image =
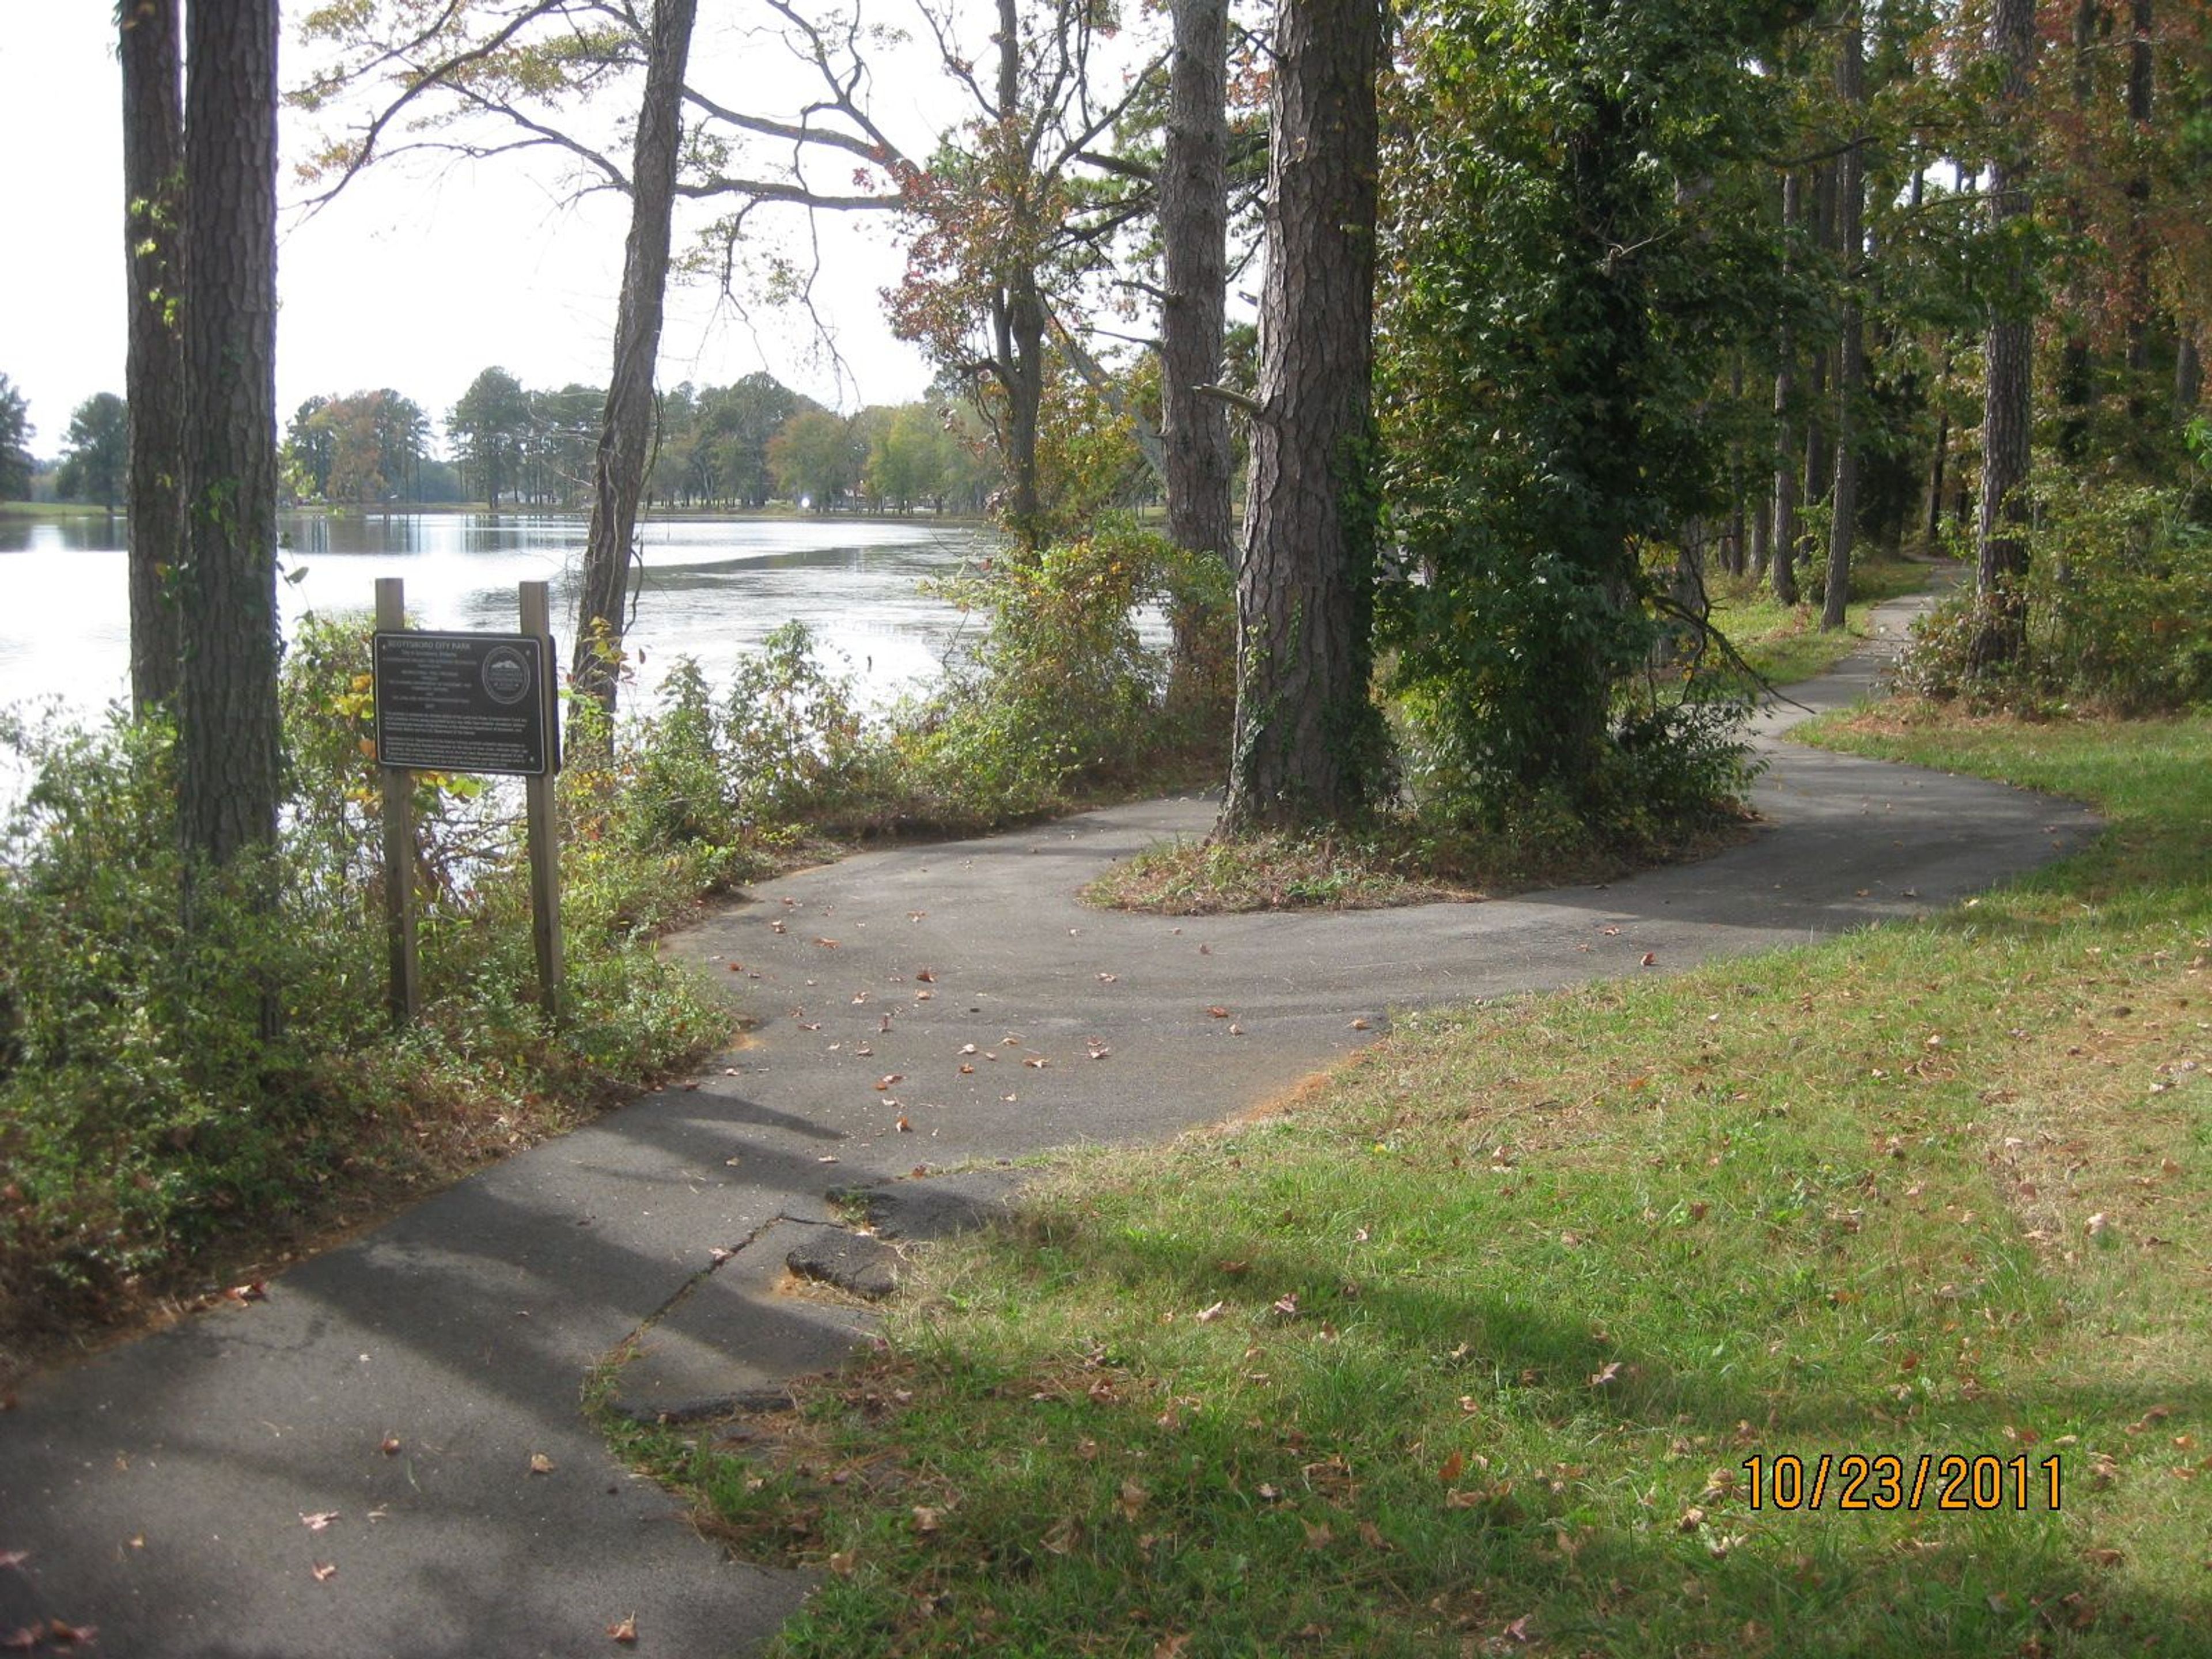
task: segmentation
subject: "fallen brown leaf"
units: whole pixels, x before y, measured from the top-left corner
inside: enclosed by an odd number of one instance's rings
[[[340,1512],[337,1511],[301,1512],[299,1518],[310,1532],[319,1533],[327,1529],[331,1523],[340,1517]]]
[[[532,1475],[549,1474],[556,1470],[556,1464],[549,1455],[541,1452],[533,1452],[529,1458],[529,1471]]]
[[[634,1644],[639,1640],[636,1622],[636,1616],[634,1613],[619,1621],[607,1626],[606,1632],[609,1638],[618,1644]]]
[[[337,1569],[335,1563],[311,1563],[311,1574],[317,1583],[326,1582],[336,1574]]]

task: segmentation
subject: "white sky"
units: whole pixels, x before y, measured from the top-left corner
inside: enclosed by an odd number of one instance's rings
[[[280,216],[277,393],[280,426],[305,398],[389,386],[414,398],[439,422],[480,370],[497,363],[532,387],[603,383],[608,373],[628,202],[606,192],[567,206],[551,163],[512,157],[436,175],[418,167],[371,170],[319,216]],[[0,40],[0,155],[8,158],[9,245],[0,254],[0,368],[29,401],[34,456],[57,457],[73,408],[98,391],[124,391],[125,333],[119,94],[110,0],[41,0],[12,6]],[[763,368],[797,389],[846,409],[919,397],[931,379],[927,362],[883,326],[878,295],[901,270],[889,225],[872,214],[823,226],[826,276],[818,300],[859,388],[811,358],[799,330],[769,320],[757,335],[705,291],[672,289],[661,351],[660,384],[723,384]],[[694,55],[715,54],[724,102],[743,94],[747,66],[789,82],[792,68],[774,46],[744,46],[734,22],[702,21]],[[289,167],[307,137],[301,118],[287,112],[280,200],[297,199]],[[939,94],[927,75],[908,81],[904,114]],[[284,80],[291,84],[301,60],[287,32]]]

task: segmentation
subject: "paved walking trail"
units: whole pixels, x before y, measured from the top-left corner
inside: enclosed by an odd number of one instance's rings
[[[865,1326],[861,1315],[776,1291],[789,1250],[839,1244],[824,1191],[1078,1142],[1159,1137],[1251,1106],[1383,1030],[1391,1011],[1638,972],[1647,951],[1662,971],[1932,909],[2084,843],[2097,826],[2079,806],[1988,783],[1825,754],[1771,739],[1802,708],[1769,711],[1758,836],[1721,857],[1613,884],[1474,905],[1170,921],[1082,910],[1073,893],[1103,866],[1169,834],[1203,834],[1214,808],[1202,800],[1145,803],[983,840],[872,853],[771,884],[670,944],[738,992],[757,1028],[702,1073],[482,1174],[270,1283],[267,1301],[222,1310],[33,1381],[0,1424],[0,1549],[28,1554],[0,1574],[0,1635],[35,1618],[98,1626],[98,1652],[115,1656],[520,1659],[613,1653],[608,1626],[635,1614],[638,1652],[709,1659],[752,1652],[805,1594],[802,1576],[733,1564],[688,1529],[670,1498],[617,1466],[577,1409],[584,1371],[634,1334],[642,1348],[621,1384],[632,1409],[681,1413],[833,1362]],[[1879,639],[1843,672],[1794,690],[1800,703],[1826,709],[1863,696],[1911,611],[1906,602],[1877,611]],[[957,1188],[924,1179],[896,1189],[921,1200]]]

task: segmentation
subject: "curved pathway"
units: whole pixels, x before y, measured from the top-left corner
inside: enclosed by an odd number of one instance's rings
[[[802,1577],[733,1564],[689,1531],[667,1497],[617,1466],[577,1409],[585,1370],[635,1333],[641,1350],[620,1383],[630,1409],[680,1413],[832,1362],[866,1328],[845,1306],[783,1293],[787,1254],[841,1245],[824,1192],[1073,1143],[1160,1136],[1254,1106],[1384,1029],[1391,1011],[1647,971],[1794,942],[1936,908],[2082,844],[2097,826],[2081,807],[1996,785],[1814,751],[1774,740],[1803,707],[1765,715],[1759,833],[1720,857],[1613,884],[1474,905],[1170,921],[1082,910],[1072,896],[1097,870],[1167,834],[1203,834],[1214,811],[1206,801],[1148,802],[985,840],[876,852],[774,883],[669,944],[740,990],[756,1030],[702,1073],[504,1163],[272,1282],[267,1301],[216,1312],[33,1381],[0,1422],[0,1551],[27,1553],[0,1571],[0,1637],[35,1618],[98,1626],[105,1654],[485,1659],[614,1652],[608,1628],[635,1614],[638,1650],[702,1659],[752,1651],[805,1594]],[[1877,611],[1877,639],[1842,672],[1791,690],[1800,705],[1826,709],[1864,695],[1911,612],[1908,601]],[[904,1181],[909,1199],[962,1192],[958,1182]]]

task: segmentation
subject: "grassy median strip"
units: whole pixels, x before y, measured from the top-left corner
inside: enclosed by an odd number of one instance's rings
[[[1264,1119],[1062,1164],[1018,1227],[937,1250],[885,1352],[806,1389],[794,1413],[636,1443],[742,1547],[825,1568],[822,1589],[781,1638],[784,1655],[1395,1653],[2053,1655],[2192,1650],[2212,1617],[2212,720],[2041,727],[1883,711],[1832,738],[2094,799],[2114,826],[2094,848],[2043,875],[1923,923],[1881,927],[1826,945],[1416,1019]]]

